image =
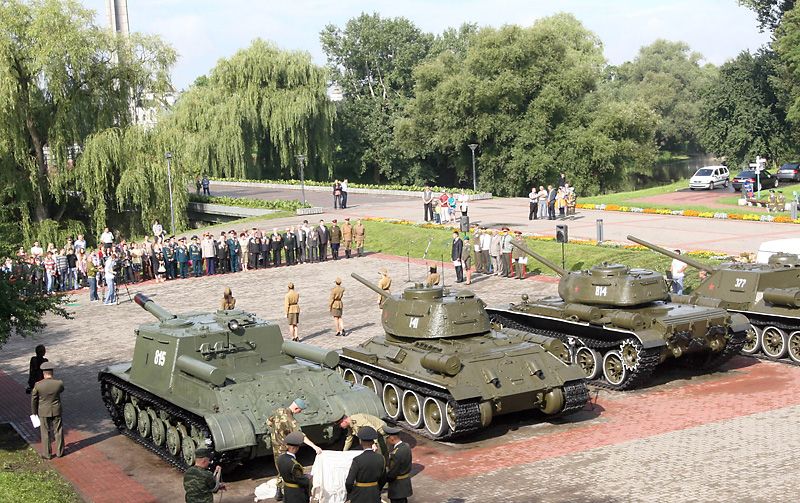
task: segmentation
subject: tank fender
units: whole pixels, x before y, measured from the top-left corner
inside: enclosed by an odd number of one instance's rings
[[[751,327],[749,319],[744,315],[740,313],[731,313],[731,326],[730,330],[735,333],[740,332],[744,332]]]
[[[450,393],[456,401],[461,401],[481,397],[481,392],[476,388],[472,386],[462,386],[460,387],[449,388]]]
[[[657,348],[661,347],[666,346],[667,342],[663,338],[661,334],[656,330],[651,330],[649,329],[631,334],[638,338],[644,349]]]
[[[232,413],[230,414],[213,414],[205,415],[204,418],[209,427],[210,432],[214,441],[214,449],[218,452],[222,452],[230,450],[252,446],[256,445],[256,435],[254,427],[251,421],[243,414]]]

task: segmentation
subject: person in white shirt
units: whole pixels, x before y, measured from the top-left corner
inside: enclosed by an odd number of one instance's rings
[[[548,217],[547,206],[547,197],[548,193],[545,189],[544,186],[540,186],[538,194],[538,203],[539,207],[538,212],[539,213],[538,217],[541,219],[545,219]]]
[[[84,252],[85,252],[86,248],[86,242],[83,235],[79,234],[77,239],[74,244],[74,247],[76,251],[80,250]]]
[[[346,180],[345,178],[341,184],[341,205],[340,209],[345,209],[347,206],[348,182],[347,178]]]
[[[490,274],[492,271],[492,266],[490,258],[490,250],[492,239],[491,235],[486,228],[483,228],[479,241],[480,245],[480,252],[482,269],[479,271],[484,274]]]
[[[104,269],[105,281],[108,289],[106,294],[105,305],[112,305],[116,303],[115,288],[115,270],[117,255],[113,253],[106,261]]]
[[[539,194],[535,186],[530,191],[529,196],[529,220],[533,220],[537,219],[538,208]]]
[[[155,220],[152,229],[154,237],[154,238],[157,242],[159,237],[163,237],[164,235],[163,227],[161,225],[158,220]]]
[[[688,266],[687,264],[677,259],[673,259],[671,266],[673,292],[676,294],[683,294],[683,282],[685,271]],[[680,250],[676,249],[675,252],[680,255]]]
[[[31,247],[30,252],[31,256],[36,258],[37,257],[41,257],[43,254],[43,248],[40,246],[38,241],[35,241],[33,246]]]
[[[100,237],[100,241],[102,242],[104,246],[107,250],[111,248],[114,240],[114,235],[110,231],[108,227],[105,227],[103,232]]]
[[[464,189],[462,189],[458,199],[459,203],[459,208],[461,212],[462,216],[467,216],[468,212],[469,201],[469,197],[466,193]]]

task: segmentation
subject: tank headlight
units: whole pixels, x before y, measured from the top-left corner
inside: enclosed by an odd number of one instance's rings
[[[228,326],[230,330],[234,332],[238,330],[240,327],[240,323],[236,320],[234,319],[229,321]]]

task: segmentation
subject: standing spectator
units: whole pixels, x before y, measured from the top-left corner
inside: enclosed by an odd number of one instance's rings
[[[201,243],[201,253],[206,265],[206,274],[211,275],[215,274],[215,243],[209,232],[206,232]]]
[[[281,253],[283,245],[283,239],[279,232],[277,228],[273,228],[273,233],[270,237],[269,241],[270,247],[272,254],[272,266],[277,267],[281,266]]]
[[[567,186],[566,181],[566,174],[562,172],[560,175],[560,176],[558,183],[558,187],[560,188],[565,188],[563,187]]]
[[[471,276],[472,250],[470,244],[470,239],[469,235],[465,233],[463,240],[463,244],[461,258],[462,265],[466,278],[466,283],[467,285],[471,284]]]
[[[154,239],[158,240],[158,238],[163,238],[165,233],[164,234],[163,228],[157,219],[155,219],[152,228]]]
[[[30,256],[35,258],[42,257],[44,252],[44,251],[40,245],[39,246],[39,241],[34,241],[34,243],[30,250]]]
[[[79,234],[77,239],[74,244],[76,251],[80,250],[84,252],[85,253],[87,247],[86,242],[83,235]]]
[[[547,197],[548,193],[545,189],[544,186],[540,186],[538,193],[539,215],[539,219],[548,219],[547,208]]]
[[[153,243],[149,240],[149,236],[144,236],[144,241],[139,245],[142,252],[142,269],[143,279],[155,279],[154,270],[152,267]]]
[[[287,265],[290,266],[295,264],[295,256],[294,256],[296,248],[295,231],[293,226],[291,227],[287,227],[283,236],[283,247]]]
[[[192,268],[194,277],[200,277],[202,273],[202,254],[201,247],[199,241],[199,237],[195,235],[192,238],[192,242],[189,248],[189,257],[192,264]]]
[[[345,209],[347,207],[348,185],[348,180],[344,179],[341,185],[341,194],[342,198],[341,201],[341,209]]]
[[[100,235],[100,240],[106,250],[108,250],[111,248],[114,241],[114,235],[110,231],[108,227],[104,227],[104,232]]]
[[[31,407],[32,415],[39,416],[42,445],[42,457],[50,460],[51,452],[50,427],[52,427],[56,443],[56,457],[63,457],[65,453],[62,420],[62,405],[59,397],[65,388],[62,381],[53,378],[54,365],[49,362],[41,363],[43,379],[35,384],[32,391]]]
[[[171,280],[175,278],[173,266],[176,264],[175,259],[175,252],[170,239],[162,245],[162,251],[164,259],[165,267],[165,280]]]
[[[315,262],[319,262],[319,241],[318,230],[314,227],[310,227],[307,235],[306,240],[307,260],[313,263]]]
[[[527,261],[527,256],[521,249],[515,246],[512,251],[512,258],[515,276],[516,279],[525,279],[525,264],[522,260]],[[513,242],[519,245],[523,245],[525,244],[520,231],[516,231],[516,237]]]
[[[226,310],[230,310],[235,309],[236,300],[233,296],[230,287],[226,287],[221,304],[221,309]]]
[[[272,242],[271,236],[268,234],[265,228],[262,233],[261,251],[261,255],[263,260],[263,267],[268,268],[271,262],[272,252],[271,246]]]
[[[366,236],[366,232],[365,227],[362,223],[361,219],[358,219],[356,225],[353,229],[357,252],[357,257],[364,257],[364,249]]]
[[[677,259],[672,260],[671,267],[673,293],[678,294],[683,294],[683,283],[685,271],[688,266],[687,264]],[[680,250],[676,248],[675,253],[679,255],[682,254]]]
[[[341,207],[342,193],[342,188],[341,184],[337,178],[333,185],[334,207],[334,209],[338,209]]]
[[[440,218],[441,224],[449,223],[448,198],[446,191],[443,191],[439,199],[439,208]]]
[[[155,276],[156,282],[164,282],[167,269],[167,264],[163,252],[163,248],[161,244],[158,243],[154,245],[153,262],[153,268]]]
[[[350,219],[345,217],[345,222],[341,228],[342,238],[342,242],[344,246],[345,257],[349,259],[351,256],[351,251],[353,239],[353,228],[350,224]]]
[[[76,256],[77,260],[77,281],[78,285],[77,288],[84,288],[88,286],[85,279],[87,274],[87,256],[83,252],[83,250],[77,250]]]
[[[117,255],[115,254],[110,255],[105,262],[104,273],[107,288],[107,292],[105,301],[105,305],[112,305],[116,303],[115,286],[115,272]]]
[[[204,175],[201,181],[202,188],[203,190],[203,195],[205,196],[209,196],[210,198],[210,182],[207,176],[205,175]]]
[[[335,286],[331,291],[329,299],[329,306],[330,312],[334,319],[334,324],[337,331],[336,336],[347,336],[342,318],[343,312],[343,302],[342,300],[345,289],[341,286],[341,279],[337,277],[335,281]]]
[[[329,229],[330,237],[331,255],[334,260],[338,260],[339,251],[342,235],[341,228],[339,227],[336,219],[333,219],[331,228]]]
[[[300,308],[299,307],[299,294],[295,291],[293,282],[288,283],[288,291],[285,297],[285,318],[287,319],[289,327],[289,331],[292,341],[300,341],[298,328]]]
[[[97,286],[97,277],[99,274],[98,266],[99,264],[99,260],[95,252],[93,251],[88,258],[87,263],[87,278],[89,286],[89,290],[90,302],[100,300],[98,295]]]
[[[249,237],[244,231],[240,233],[238,241],[239,241],[239,254],[241,269],[245,271],[249,270]]]
[[[448,212],[449,220],[452,224],[456,222],[455,214],[457,201],[452,192],[448,194],[447,204],[448,202]]]
[[[536,220],[538,211],[539,199],[538,190],[537,192],[536,187],[532,187],[531,191],[529,194],[529,220]]]
[[[236,236],[235,229],[228,232],[228,238],[226,242],[229,255],[230,270],[235,273],[241,270],[240,262],[241,246]]]
[[[31,357],[29,367],[29,372],[28,385],[26,391],[27,394],[31,394],[35,384],[44,378],[41,365],[49,360],[45,358],[46,350],[45,345],[41,344],[36,346],[35,351],[35,356]]]
[[[493,232],[492,238],[490,244],[490,254],[492,262],[493,268],[493,274],[498,277],[502,271],[501,263],[502,245],[502,236],[500,236],[499,231],[495,229]]]
[[[569,187],[568,192],[566,197],[567,209],[567,214],[570,220],[574,220],[576,211],[577,197],[575,193],[575,187]]]
[[[52,293],[54,288],[55,280],[57,275],[56,262],[52,251],[48,251],[46,256],[43,261],[43,265],[45,269],[46,281],[46,289],[47,293]]]
[[[556,205],[558,209],[560,220],[565,220],[566,210],[566,196],[565,189],[560,187],[557,191],[556,200]]]
[[[57,272],[59,280],[59,292],[65,292],[68,285],[69,263],[64,248],[60,249],[56,258],[56,264]]]
[[[491,274],[492,270],[492,266],[490,256],[490,252],[492,236],[484,226],[481,231],[479,242],[480,248],[480,258],[481,268],[479,272],[486,274]]]
[[[249,260],[248,267],[251,269],[257,270],[259,265],[259,258],[261,251],[261,240],[256,229],[254,227],[250,232],[250,237],[248,243]]]
[[[324,221],[320,220],[319,226],[317,228],[318,242],[319,256],[319,260],[323,261],[327,261],[327,246],[330,238],[330,234],[328,228],[324,225]]]
[[[68,268],[67,279],[67,290],[70,291],[78,289],[78,266],[77,268],[78,259],[74,248],[68,248],[66,256]]]
[[[216,243],[216,252],[215,271],[221,274],[225,274],[226,272],[230,272],[229,253],[226,239],[226,235],[224,231],[221,231],[220,235]]]
[[[141,281],[141,275],[143,260],[143,254],[137,243],[133,242],[130,248],[130,259],[132,268],[133,276],[133,283],[136,284]]]
[[[175,253],[176,257],[179,267],[179,275],[181,279],[186,279],[188,276],[188,265],[190,258],[188,249],[186,245],[186,240],[183,236],[179,239],[179,243]]]
[[[512,244],[513,238],[508,228],[504,228],[502,235],[502,276],[507,277],[512,277],[513,272],[511,266],[511,255],[513,250],[513,246]]]
[[[202,187],[202,184],[200,175],[197,175],[195,180],[196,194],[196,195],[200,195]]]
[[[123,243],[120,248],[119,258],[122,264],[122,280],[127,283],[133,283],[134,278],[133,275],[133,270],[132,257],[130,248],[127,243]]]
[[[304,221],[303,226],[298,226],[295,230],[295,244],[296,252],[295,252],[298,263],[308,262],[307,261],[305,242],[307,230],[307,221]]]
[[[433,220],[433,194],[429,186],[425,186],[425,189],[422,194],[422,197],[424,209],[424,221],[428,222]]]
[[[547,206],[548,220],[555,220],[556,218],[555,210],[556,204],[557,190],[552,185],[548,185]]]
[[[465,189],[462,189],[458,199],[459,207],[462,216],[468,216],[469,197],[466,193]]]
[[[464,282],[463,267],[461,259],[463,248],[463,241],[460,239],[458,231],[453,231],[453,240],[451,248],[451,259],[455,267],[455,271],[457,279],[456,282],[459,283]]]

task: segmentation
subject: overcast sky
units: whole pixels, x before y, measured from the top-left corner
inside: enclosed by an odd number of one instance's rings
[[[283,48],[304,50],[311,53],[316,63],[323,65],[326,61],[319,42],[319,32],[330,22],[342,28],[348,20],[365,12],[378,12],[383,17],[406,17],[422,30],[434,33],[469,22],[498,27],[504,24],[530,25],[534,20],[562,11],[572,13],[603,40],[605,58],[615,65],[634,59],[640,47],[660,38],[687,42],[693,50],[702,53],[707,61],[719,65],[746,49],[753,52],[770,40],[767,34],[759,33],[754,13],[731,0],[591,0],[494,0],[490,1],[416,0],[384,1],[342,0],[336,1],[292,0],[280,2],[272,0],[130,0],[128,6],[131,31],[159,34],[176,48],[181,56],[173,72],[174,85],[181,90],[214,67],[219,58],[228,57],[257,37],[273,41]],[[81,0],[85,5],[98,12],[98,23],[106,24],[106,0]]]

